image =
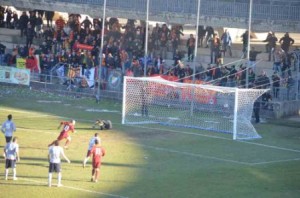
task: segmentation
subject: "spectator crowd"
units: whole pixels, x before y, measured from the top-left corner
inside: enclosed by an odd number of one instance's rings
[[[0,64],[11,65],[16,65],[17,58],[33,58],[38,57],[42,74],[47,74],[59,63],[72,73],[68,72],[71,79],[84,75],[86,71],[92,68],[101,68],[100,82],[105,84],[108,80],[108,75],[111,70],[120,70],[123,75],[143,76],[144,72],[149,76],[160,74],[178,77],[182,83],[185,79],[192,79],[193,70],[189,65],[194,59],[196,40],[192,33],[186,43],[186,50],[181,50],[183,31],[183,26],[179,25],[156,24],[149,33],[148,44],[148,57],[144,58],[145,26],[145,22],[128,19],[126,24],[122,25],[117,18],[104,19],[84,17],[78,14],[69,14],[66,20],[61,16],[54,19],[55,13],[51,11],[35,10],[27,12],[23,11],[21,15],[7,7],[0,7],[0,28],[20,29],[20,36],[26,39],[26,45],[17,45],[12,52],[5,52],[5,46],[0,45]],[[295,41],[287,34],[279,40],[280,46],[275,45],[278,41],[274,33],[270,32],[264,42],[267,42],[266,51],[269,55],[269,60],[274,59],[274,73],[270,81],[262,80],[266,74],[257,75],[256,68],[256,56],[261,52],[251,48],[250,53],[248,79],[246,79],[246,66],[241,62],[227,67],[223,65],[223,58],[227,55],[232,56],[231,44],[233,39],[226,29],[220,38],[211,26],[198,26],[198,47],[205,47],[210,49],[210,64],[206,67],[198,64],[195,71],[197,80],[222,86],[233,86],[245,87],[247,80],[250,87],[262,86],[262,82],[268,86],[272,85],[274,98],[278,97],[280,86],[289,86],[293,85],[292,74],[293,57],[289,50]],[[249,35],[248,30],[242,36],[244,57],[246,55]],[[167,56],[169,51],[174,61],[173,65],[166,65]],[[103,49],[101,53],[101,35],[104,22],[104,38]],[[100,80],[96,74],[94,81]],[[145,72],[144,63],[148,64]],[[84,83],[80,86],[88,86]]]

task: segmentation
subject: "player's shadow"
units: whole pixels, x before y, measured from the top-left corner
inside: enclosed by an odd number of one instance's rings
[[[80,127],[76,127],[76,130],[83,130],[96,131],[101,129],[98,128],[90,128]]]
[[[45,182],[49,180],[48,179],[47,175],[45,176],[32,176],[24,175],[20,175],[17,177],[22,178],[37,179],[43,179]],[[68,181],[72,181],[79,182],[83,181],[80,179],[70,179],[66,177],[64,177],[63,180]],[[63,169],[62,172],[63,174]],[[23,180],[26,181],[25,179]],[[55,176],[54,178],[56,178]],[[23,179],[19,179],[21,180]]]
[[[20,146],[21,149],[26,149],[39,150],[47,150],[48,152],[48,148],[44,147],[40,148],[36,147],[32,147],[28,146],[24,147]]]
[[[22,164],[26,165],[33,166],[48,167],[48,159],[46,158],[40,158],[26,157],[22,157],[20,162],[18,162],[18,164]]]

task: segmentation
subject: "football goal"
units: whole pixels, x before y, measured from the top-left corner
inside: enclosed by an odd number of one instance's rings
[[[162,77],[143,77],[139,78],[131,77],[125,77],[124,80],[122,116],[122,124],[149,124],[153,123],[173,126],[195,128],[211,131],[233,134],[233,139],[247,139],[260,138],[260,136],[256,131],[251,122],[254,101],[266,91],[265,89],[243,89],[208,85],[181,83],[164,80]]]

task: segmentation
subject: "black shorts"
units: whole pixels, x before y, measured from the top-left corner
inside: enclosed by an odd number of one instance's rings
[[[57,172],[61,172],[61,168],[60,163],[50,163],[49,168],[49,173],[55,172],[59,173]]]
[[[15,168],[16,166],[16,160],[6,159],[5,167],[6,169],[11,168]]]
[[[5,136],[6,140],[6,144],[7,143],[11,142],[12,136]]]

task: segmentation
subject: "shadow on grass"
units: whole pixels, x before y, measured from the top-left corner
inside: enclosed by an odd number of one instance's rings
[[[9,181],[4,182],[0,182],[0,185],[6,186],[4,185],[19,186],[29,186],[33,187],[42,186],[46,186],[46,184],[42,184],[28,183],[20,183],[12,182],[8,180]]]
[[[24,164],[28,165],[37,166],[48,167],[49,163],[47,158],[43,158],[27,157],[23,157],[19,163],[17,164]],[[145,165],[139,164],[130,164],[120,163],[106,162],[102,162],[102,165],[107,166],[119,167],[136,168],[143,168],[144,166]],[[83,161],[81,160],[71,160],[71,165],[74,164],[82,166]],[[88,167],[90,165],[91,167],[91,159],[88,163]],[[41,162],[45,162],[43,163],[34,163],[34,161]],[[64,161],[61,162],[65,163]],[[26,162],[29,161],[31,162]]]

